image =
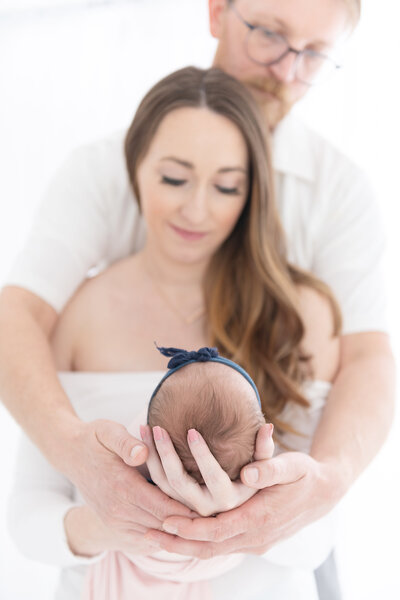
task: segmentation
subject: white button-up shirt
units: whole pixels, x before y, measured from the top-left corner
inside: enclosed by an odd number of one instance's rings
[[[383,237],[378,210],[368,181],[360,169],[318,135],[290,114],[278,127],[274,135],[274,164],[276,175],[278,208],[287,237],[289,259],[295,264],[310,271],[330,285],[342,308],[345,333],[386,330],[385,303],[381,272]],[[35,293],[59,311],[91,269],[98,269],[140,248],[144,238],[144,229],[127,175],[123,147],[123,134],[119,133],[111,138],[80,148],[73,153],[57,173],[46,194],[25,247],[8,278],[7,283],[21,286]]]

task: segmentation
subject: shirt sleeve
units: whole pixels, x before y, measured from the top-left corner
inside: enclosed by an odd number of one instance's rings
[[[107,202],[110,184],[108,180],[113,177],[113,163],[106,168],[103,146],[99,143],[76,149],[58,171],[52,181],[37,212],[27,241],[6,281],[6,285],[14,285],[28,289],[49,303],[57,312],[61,311],[66,302],[86,276],[90,268],[95,267],[102,263],[107,253],[110,231]]]
[[[30,442],[26,436],[22,435],[18,450],[14,485],[8,502],[8,525],[11,537],[22,554],[28,558],[51,565],[62,567],[91,564],[101,559],[105,552],[92,558],[82,557],[72,553],[68,544],[64,527],[64,518],[70,509],[81,504],[76,499],[75,488],[69,480],[52,468],[36,447]]]
[[[268,561],[276,565],[286,567],[310,570],[314,570],[320,566],[328,557],[334,547],[336,539],[337,509],[335,509],[327,515],[305,527],[291,537],[278,543],[262,556]]]
[[[330,285],[342,309],[343,323],[343,334],[373,331],[388,331],[386,311],[386,299],[383,270],[385,239],[380,212],[371,186],[366,176],[355,166],[346,164],[346,168],[339,172],[330,184],[329,194],[321,188],[319,198],[326,197],[315,225],[315,231],[312,272]]]

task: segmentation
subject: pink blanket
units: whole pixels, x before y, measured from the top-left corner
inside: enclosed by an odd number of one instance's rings
[[[241,562],[243,555],[228,555],[202,561],[172,554],[163,551],[147,557],[142,556],[130,557],[122,553],[113,551],[108,553],[103,559],[89,567],[81,600],[151,600],[155,598],[171,600],[211,600],[208,582],[210,578],[218,576],[235,567]]]

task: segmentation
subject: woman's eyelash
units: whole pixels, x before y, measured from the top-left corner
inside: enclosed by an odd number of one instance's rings
[[[177,187],[184,185],[187,181],[184,179],[179,179],[173,178],[163,175],[161,181],[161,183]],[[216,189],[221,193],[229,195],[238,195],[240,192],[237,187],[230,188],[216,185]]]
[[[166,176],[162,176],[162,180],[161,181],[162,183],[174,186],[180,186],[182,185],[187,181],[183,179],[179,179],[171,178]]]
[[[237,187],[231,188],[220,186],[217,185],[216,187],[221,193],[233,195],[237,195],[240,193],[238,188]]]

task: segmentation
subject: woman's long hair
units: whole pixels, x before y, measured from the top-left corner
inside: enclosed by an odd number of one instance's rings
[[[189,67],[169,75],[154,86],[141,102],[126,138],[125,147],[128,172],[137,199],[140,205],[140,193],[136,177],[139,164],[146,154],[157,129],[164,117],[173,110],[184,107],[204,107],[229,119],[241,132],[247,146],[249,162],[249,184],[246,204],[232,232],[212,257],[205,276],[204,287],[210,343],[217,346],[221,354],[241,364],[251,375],[259,389],[265,416],[279,428],[288,429],[278,418],[288,399],[303,406],[309,405],[301,390],[301,383],[312,374],[309,367],[310,357],[305,356],[301,348],[304,329],[298,310],[298,293],[295,285],[308,286],[320,292],[330,300],[335,318],[335,333],[340,329],[340,313],[329,287],[313,276],[289,264],[286,251],[285,238],[276,207],[268,132],[254,99],[243,85],[219,69],[213,68],[206,70]]]

